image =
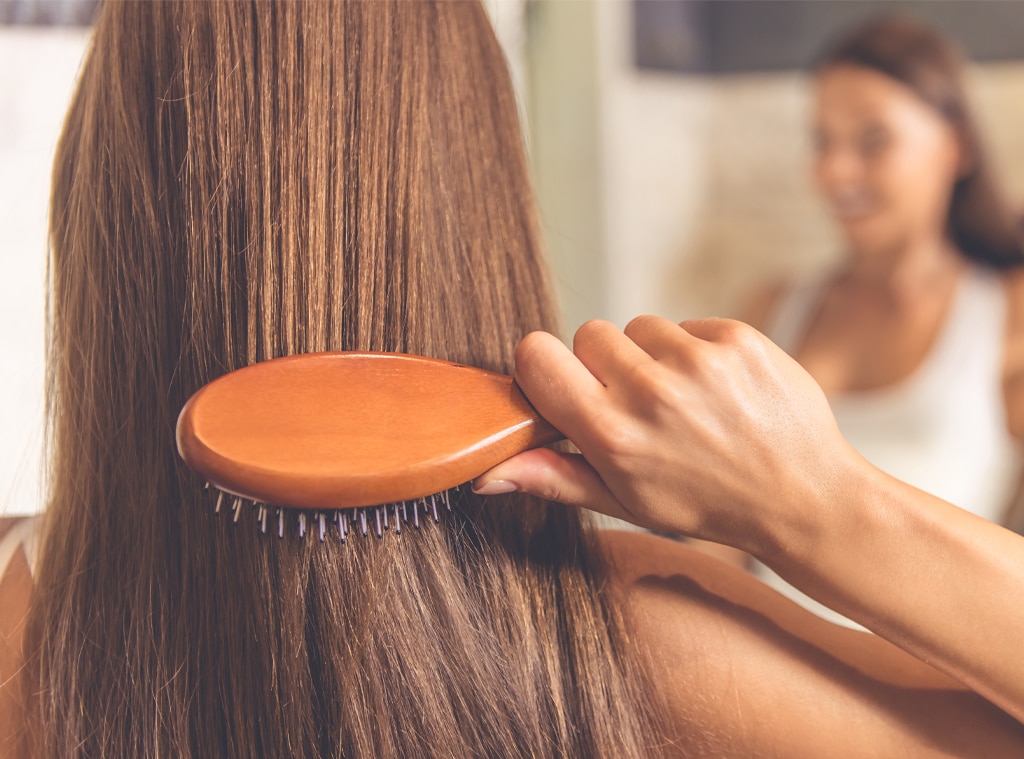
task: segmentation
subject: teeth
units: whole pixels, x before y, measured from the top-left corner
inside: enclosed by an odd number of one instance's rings
[[[424,517],[439,523],[441,508],[450,513],[453,509],[449,490],[410,501],[399,501],[383,505],[313,513],[297,510],[298,536],[302,538],[315,527],[319,540],[325,542],[328,530],[328,520],[333,525],[336,521],[339,542],[345,543],[353,530],[358,530],[365,538],[372,532],[382,539],[385,531],[391,530],[396,534],[401,534],[403,523],[419,530],[421,512]],[[232,513],[232,521],[238,523],[245,508],[252,506],[251,513],[261,533],[266,534],[268,521],[272,518],[271,509],[276,508],[278,538],[284,538],[287,509],[248,499],[223,491],[215,486],[210,485],[217,493],[214,512],[219,514],[227,504]]]

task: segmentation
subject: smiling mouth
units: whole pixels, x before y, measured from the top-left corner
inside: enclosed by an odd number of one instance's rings
[[[842,222],[852,222],[861,220],[873,214],[879,207],[873,194],[866,190],[849,188],[829,193],[830,204],[838,220]]]

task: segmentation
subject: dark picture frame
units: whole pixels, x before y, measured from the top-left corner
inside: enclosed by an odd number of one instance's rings
[[[0,0],[0,25],[7,26],[58,27],[87,27],[91,25],[100,0]]]
[[[996,0],[633,0],[635,64],[638,68],[694,74],[734,74],[761,71],[799,70],[810,67],[828,40],[852,26],[882,14],[905,13],[918,16],[960,43],[974,61],[1024,60],[1024,2]]]

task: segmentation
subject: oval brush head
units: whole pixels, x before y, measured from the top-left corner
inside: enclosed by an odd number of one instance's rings
[[[461,485],[514,454],[561,439],[562,435],[537,415],[509,376],[441,360],[400,354],[341,352],[297,355],[254,364],[218,378],[196,392],[183,407],[176,428],[178,451],[186,463],[219,490],[262,504],[318,512],[412,501]]]

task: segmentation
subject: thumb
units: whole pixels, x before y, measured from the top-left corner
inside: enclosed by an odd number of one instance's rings
[[[499,464],[476,478],[473,483],[473,491],[484,496],[512,492],[524,492],[547,500],[590,509],[623,520],[635,522],[635,518],[628,513],[606,486],[599,476],[582,455],[557,452],[546,448],[536,448],[517,455]]]

